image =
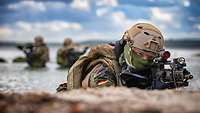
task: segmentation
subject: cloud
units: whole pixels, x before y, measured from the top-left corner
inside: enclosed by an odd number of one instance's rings
[[[40,22],[32,22],[18,21],[12,25],[8,24],[3,27],[0,27],[0,37],[6,38],[6,40],[15,41],[32,41],[35,36],[37,35],[41,35],[45,37],[48,42],[57,42],[62,41],[64,37],[69,36],[74,38],[73,36],[79,33],[82,31],[82,27],[79,23],[75,22],[56,21]]]
[[[22,30],[27,31],[31,31],[33,27],[32,28],[32,24],[26,22],[20,21],[18,22],[16,22],[16,27]]]
[[[21,36],[22,38],[27,40],[33,37],[39,33],[49,38],[49,41],[61,39],[66,36],[75,36],[76,40],[83,40],[103,38],[104,39],[108,39],[109,37],[115,39],[123,34],[123,32],[129,28],[136,23],[141,22],[146,22],[151,23],[157,26],[163,33],[174,36],[175,32],[179,35],[185,32],[193,32],[191,31],[199,32],[200,26],[199,12],[199,1],[197,4],[197,0],[183,0],[179,1],[175,0],[72,0],[67,0],[70,2],[65,2],[65,0],[18,0],[15,2],[11,2],[4,4],[4,7],[1,7],[0,16],[0,26],[4,26],[7,25],[8,29],[3,31],[7,31],[8,32],[3,34],[13,33],[9,39],[17,39],[21,40]]]
[[[147,0],[150,2],[155,2],[155,0]]]
[[[119,4],[131,5],[135,6],[139,6],[152,7],[170,7],[176,5],[176,0],[118,0]]]
[[[151,8],[151,14],[152,12],[151,19],[153,19],[157,20],[161,22],[168,23],[172,21],[173,19],[173,14],[172,13],[168,13],[163,11],[159,8]]]
[[[195,24],[194,27],[195,28],[200,31],[200,24]]]
[[[120,11],[116,12],[113,12],[111,16],[112,16],[113,23],[114,22],[117,24],[123,24],[125,20],[126,22],[127,20],[127,19],[124,13]]]
[[[15,10],[25,10],[23,9],[28,10],[30,10],[36,12],[44,12],[48,10],[49,9],[53,9],[57,10],[66,8],[67,5],[63,2],[54,2],[50,1],[46,2],[36,1],[21,1],[19,2],[13,3],[8,5],[7,7],[10,9]]]
[[[189,7],[191,4],[190,5],[190,0],[183,0],[181,1],[183,6],[185,7]]]
[[[24,9],[24,10],[27,9],[31,9],[33,11],[42,11],[40,12],[46,11],[46,7],[45,7],[44,3],[40,2],[30,1],[21,1],[21,2],[10,4],[8,6],[9,9],[17,10]]]
[[[90,9],[90,1],[88,0],[73,0],[73,2],[69,5],[73,8],[81,11],[89,11]]]
[[[6,27],[0,27],[0,37],[3,38],[8,36],[12,34],[12,30]]]
[[[67,8],[67,5],[63,2],[57,2],[53,1],[55,2],[44,2],[44,6],[45,5],[47,9],[52,9],[59,10]]]
[[[101,17],[105,15],[107,13],[109,13],[107,12],[111,9],[107,8],[98,8],[96,11],[96,15],[99,17]]]
[[[58,21],[42,22],[37,22],[31,23],[20,21],[18,22],[16,22],[16,26],[17,28],[22,30],[25,31],[40,30],[44,30],[54,32],[62,31],[67,30],[81,30],[82,28],[82,26],[78,23],[74,22],[68,23],[70,22]]]
[[[119,5],[117,0],[97,0],[96,3],[97,8],[96,11],[96,15],[99,17],[106,16],[104,15],[110,12],[112,12],[112,8],[115,7],[117,7]]]
[[[97,6],[105,6],[114,7],[118,6],[118,4],[117,0],[97,0],[96,3]]]
[[[139,23],[145,23],[143,22],[148,23],[153,23],[149,20],[145,19],[131,19],[127,17],[124,13],[125,12],[119,11],[115,12],[114,11],[111,15],[111,22],[113,22],[116,26],[114,27],[118,26],[117,27],[124,29],[122,30],[127,29],[130,27],[134,24]]]

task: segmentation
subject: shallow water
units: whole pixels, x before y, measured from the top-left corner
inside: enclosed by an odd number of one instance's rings
[[[68,70],[62,70],[58,69],[58,65],[56,64],[55,57],[57,48],[53,47],[55,48],[50,48],[50,57],[51,61],[47,64],[47,68],[43,69],[32,70],[27,68],[27,64],[25,63],[12,63],[12,59],[16,57],[17,56],[23,56],[22,52],[14,48],[0,48],[0,57],[6,58],[5,59],[9,62],[7,63],[0,63],[0,91],[5,91],[3,92],[11,91],[15,91],[19,92],[24,91],[29,91],[38,90],[52,92],[52,93],[56,92],[56,87],[66,79],[67,71]],[[187,87],[188,89],[199,90],[200,88],[200,57],[195,57],[194,55],[198,53],[200,53],[200,49],[193,49],[195,50],[189,49],[167,49],[171,52],[171,56],[174,57],[181,56],[186,58],[187,65],[188,71],[189,69],[194,77],[194,78],[190,83],[189,87]]]
[[[1,48],[0,51],[0,57],[6,58],[5,59],[9,62],[7,63],[0,63],[0,91],[21,91],[19,92],[36,90],[45,91],[52,92],[52,93],[56,92],[56,89],[60,83],[64,82],[64,79],[65,81],[68,70],[67,69],[61,70],[62,69],[58,69],[58,65],[56,63],[55,55],[57,48],[50,48],[50,57],[51,61],[48,63],[47,64],[47,68],[41,69],[30,69],[26,63],[12,63],[12,59],[13,59],[17,56],[24,56],[24,54],[20,51],[14,48]]]

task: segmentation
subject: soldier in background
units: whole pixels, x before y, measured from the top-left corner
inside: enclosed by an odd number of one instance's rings
[[[64,40],[63,47],[58,50],[57,53],[57,63],[60,67],[61,68],[70,68],[79,58],[87,49],[89,47],[83,46],[82,46],[78,44],[73,43],[71,39],[69,38],[67,38]]]
[[[70,38],[66,38],[64,41],[63,46],[63,48],[60,48],[57,52],[57,64],[62,68],[66,68],[70,67],[69,60],[68,61],[69,51],[73,49],[72,46],[73,48],[72,44],[72,40]]]
[[[47,62],[49,61],[49,51],[45,43],[44,42],[43,37],[41,36],[36,36],[35,38],[35,42],[33,46],[34,46],[32,52],[30,52],[27,56],[27,61],[30,66],[30,67],[34,67],[38,68],[45,67]]]
[[[46,64],[49,60],[49,52],[48,48],[44,42],[43,37],[41,36],[36,36],[34,40],[34,44],[26,44],[25,46],[19,45],[18,48],[23,51],[26,55],[26,61],[31,68],[42,68],[46,66]]]

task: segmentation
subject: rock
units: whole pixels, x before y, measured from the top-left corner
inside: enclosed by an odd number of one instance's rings
[[[171,90],[162,90],[158,91],[158,90],[151,91],[135,89],[121,88],[114,88],[110,87],[110,88],[95,89],[91,89],[83,90],[85,89],[74,90],[66,92],[56,94],[52,94],[39,92],[35,93],[31,92],[23,93],[0,93],[0,109],[2,113],[200,113],[200,91]]]
[[[7,62],[4,58],[0,58],[0,63],[7,63]]]
[[[17,57],[13,59],[13,63],[17,63],[26,62],[26,58],[22,57]]]

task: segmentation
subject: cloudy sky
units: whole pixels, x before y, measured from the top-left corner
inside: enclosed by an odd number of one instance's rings
[[[33,1],[29,0],[0,0],[0,41],[32,41],[35,35],[43,35],[46,41],[51,42],[62,42],[65,37],[71,37],[74,41],[95,40],[115,40],[119,39],[124,31],[125,31],[133,25],[138,22],[148,22],[156,25],[163,33],[166,39],[172,39],[195,38],[200,39],[200,0],[37,0]]]

